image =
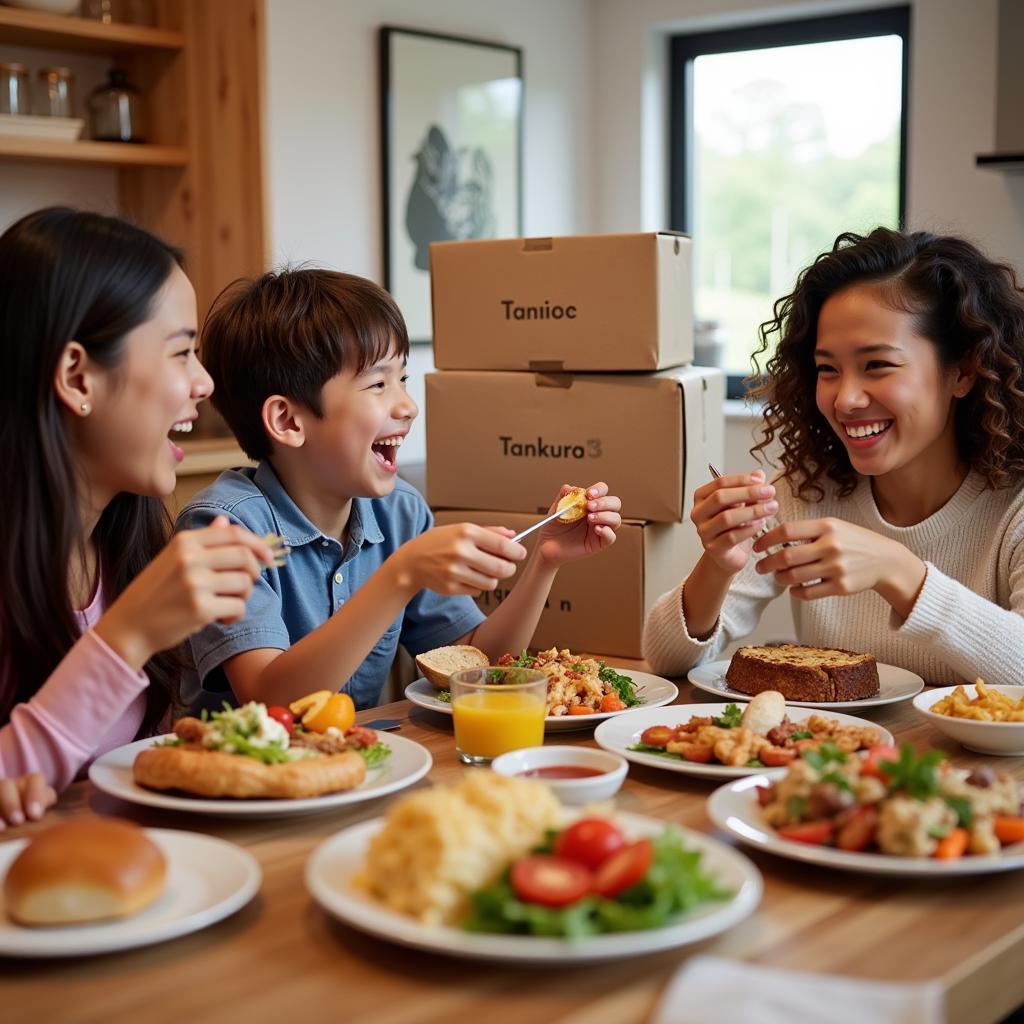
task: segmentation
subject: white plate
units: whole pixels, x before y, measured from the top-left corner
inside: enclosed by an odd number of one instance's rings
[[[713,874],[720,884],[736,892],[729,901],[704,904],[673,924],[650,930],[599,935],[576,941],[555,938],[466,932],[450,926],[429,927],[379,905],[353,885],[353,876],[362,871],[369,840],[384,824],[383,817],[348,827],[320,845],[307,862],[306,883],[315,900],[328,912],[358,930],[401,945],[471,959],[532,963],[575,963],[625,957],[686,945],[716,935],[749,916],[761,900],[762,880],[755,866],[742,854],[706,835],[680,828],[686,847],[702,851],[701,867]],[[637,837],[657,835],[667,823],[638,815],[617,814],[616,819],[628,834]]]
[[[644,672],[631,670],[622,674],[632,679],[637,689],[637,693],[643,703],[640,707],[647,708],[663,706],[672,702],[678,695],[678,688],[669,680]],[[635,708],[623,711],[582,715],[547,716],[545,720],[545,732],[578,730],[593,727],[596,723],[639,709]],[[437,699],[435,689],[429,681],[421,676],[405,689],[405,697],[418,706],[448,715],[452,714],[451,703]]]
[[[84,125],[84,119],[29,115],[16,115],[0,114],[0,136],[6,137],[39,138],[66,141],[75,141],[80,135]]]
[[[132,803],[172,810],[227,817],[266,818],[284,817],[321,812],[383,796],[414,784],[431,770],[432,758],[426,748],[408,739],[381,732],[377,737],[391,749],[391,755],[382,766],[368,770],[366,779],[354,789],[307,799],[215,799],[149,790],[136,784],[131,773],[136,754],[161,739],[156,738],[137,741],[106,753],[91,765],[88,777],[99,790]]]
[[[786,701],[788,706],[814,708],[825,710],[868,708],[898,702],[913,697],[923,689],[924,681],[920,676],[899,667],[879,663],[877,667],[880,681],[880,692],[875,696],[856,700],[832,702]],[[749,702],[753,696],[732,689],[726,684],[725,677],[730,663],[728,659],[699,665],[689,671],[688,680],[699,689],[735,701]]]
[[[720,764],[704,764],[674,759],[666,756],[630,750],[630,746],[639,742],[641,733],[650,726],[665,725],[672,727],[686,723],[692,716],[720,716],[728,705],[724,703],[703,703],[699,704],[676,705],[665,709],[634,710],[627,718],[603,722],[595,731],[594,738],[598,745],[635,763],[689,775],[724,779],[764,773],[774,769],[745,766],[732,767]],[[824,715],[845,725],[873,728],[879,735],[879,743],[894,744],[893,737],[888,731],[875,724],[856,717],[837,713]],[[796,723],[805,722],[809,715],[793,714],[790,719]]]
[[[756,789],[784,776],[785,768],[772,772],[740,779],[723,785],[710,796],[707,807],[709,816],[716,826],[734,836],[741,842],[786,858],[842,870],[897,876],[955,876],[993,873],[1024,868],[1024,843],[1009,847],[995,855],[968,855],[956,860],[937,860],[933,858],[898,857],[879,853],[859,853],[783,839],[765,822],[755,794]]]
[[[240,910],[260,889],[261,869],[251,854],[237,845],[213,837],[176,830],[146,829],[146,835],[160,847],[168,863],[165,889],[153,904],[131,917],[100,923],[58,927],[25,927],[15,924],[6,914],[0,892],[0,956],[21,957],[57,957],[100,954],[160,942],[200,930]],[[10,864],[29,840],[9,841],[0,845],[0,877],[5,876]]]

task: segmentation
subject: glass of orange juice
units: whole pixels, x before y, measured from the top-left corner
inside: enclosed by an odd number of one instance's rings
[[[459,758],[465,763],[475,765],[489,764],[493,758],[510,751],[542,744],[546,712],[547,674],[538,670],[510,666],[465,669],[454,673],[449,677],[456,747]]]

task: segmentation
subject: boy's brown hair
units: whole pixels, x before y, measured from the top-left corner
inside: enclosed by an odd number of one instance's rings
[[[404,320],[394,300],[384,289],[362,277],[328,270],[307,268],[272,271],[254,279],[241,279],[228,286],[215,300],[202,331],[201,357],[216,386],[211,400],[248,456],[257,461],[271,456],[271,445],[262,423],[262,406],[268,397],[277,393],[306,406],[318,417],[322,416],[321,391],[327,382],[343,370],[359,373],[393,353],[407,358],[410,345]]]

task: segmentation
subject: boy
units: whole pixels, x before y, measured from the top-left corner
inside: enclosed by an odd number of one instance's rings
[[[377,704],[399,641],[414,655],[439,646],[471,642],[493,658],[528,646],[559,565],[612,544],[620,521],[620,503],[601,482],[587,489],[587,515],[576,524],[549,523],[512,594],[486,619],[469,596],[512,576],[527,553],[507,529],[462,524],[432,529],[432,515],[418,491],[397,478],[398,450],[419,410],[404,387],[408,340],[404,322],[390,295],[366,279],[325,270],[307,269],[272,273],[236,285],[217,300],[203,330],[203,360],[216,385],[214,403],[257,468],[227,471],[190,501],[179,517],[177,528],[196,528],[223,514],[259,534],[282,535],[292,549],[283,566],[266,570],[257,582],[241,622],[213,625],[191,638],[194,661],[205,691],[232,690],[237,699],[282,706],[314,690],[345,690],[360,709]]]

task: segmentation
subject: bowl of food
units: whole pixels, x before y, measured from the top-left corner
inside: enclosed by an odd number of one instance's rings
[[[1024,687],[1004,686],[989,686],[979,679],[974,684],[975,692],[973,696],[962,686],[926,689],[913,699],[914,707],[938,730],[971,750],[983,753],[1007,756],[1024,754]]]
[[[609,751],[586,747],[563,745],[526,747],[502,755],[492,760],[491,769],[501,775],[536,779],[548,785],[562,803],[568,805],[580,805],[609,799],[617,793],[626,777],[628,766],[625,759]]]

